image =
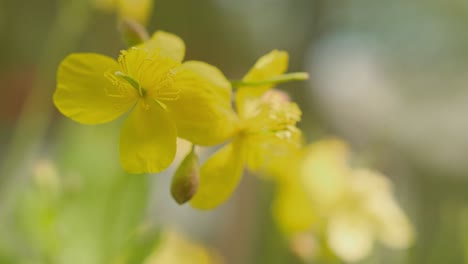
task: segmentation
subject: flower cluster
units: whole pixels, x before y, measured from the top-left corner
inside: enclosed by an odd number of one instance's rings
[[[190,202],[192,207],[200,209],[213,209],[229,198],[237,187],[245,168],[257,175],[269,175],[279,188],[273,209],[278,223],[291,239],[298,235],[324,233],[330,248],[344,260],[355,261],[367,255],[375,237],[392,247],[407,247],[412,239],[411,226],[392,196],[390,183],[378,173],[365,169],[354,169],[348,163],[349,150],[344,142],[337,140],[325,140],[309,146],[303,146],[302,134],[296,125],[301,119],[301,111],[286,93],[273,89],[276,83],[307,79],[306,73],[286,73],[288,66],[288,53],[274,50],[259,59],[242,80],[229,82],[218,68],[200,61],[184,61],[185,44],[178,36],[158,30],[149,40],[121,52],[117,60],[102,55],[87,53],[70,55],[60,64],[57,75],[57,87],[54,97],[55,106],[66,116],[82,124],[98,124],[111,121],[126,114],[120,137],[120,161],[123,168],[129,173],[157,173],[163,171],[173,162],[176,152],[176,141],[178,137],[200,146],[224,145],[200,166],[193,148],[181,164],[174,177],[171,192],[178,203]]]
[[[359,261],[370,254],[374,239],[378,239],[387,246],[398,249],[406,248],[412,244],[414,237],[412,227],[405,215],[396,202],[392,192],[392,187],[388,179],[379,173],[365,168],[354,168],[349,165],[350,153],[348,146],[342,141],[335,139],[325,139],[312,144],[296,154],[295,159],[289,161],[293,166],[288,169],[281,167],[276,171],[279,178],[277,197],[274,203],[274,213],[278,223],[291,240],[309,238],[322,233],[329,248],[340,258],[349,262]],[[308,258],[313,256],[309,255],[304,257]]]
[[[241,86],[237,89],[235,102],[239,120],[236,132],[233,136],[231,142],[222,148],[206,161],[201,168],[200,175],[200,186],[191,202],[192,206],[201,209],[211,209],[225,201],[232,193],[236,187],[242,175],[245,166],[250,170],[256,172],[267,171],[271,164],[275,164],[283,157],[288,155],[288,149],[298,147],[301,142],[301,134],[296,125],[301,116],[301,111],[295,103],[290,102],[287,95],[279,91],[271,90],[273,83],[256,86]],[[287,69],[288,59],[287,53],[274,50],[260,59],[242,80],[246,83],[267,80],[281,75]]]

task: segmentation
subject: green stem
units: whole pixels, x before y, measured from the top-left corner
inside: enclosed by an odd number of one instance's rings
[[[231,84],[235,87],[246,86],[259,86],[269,84],[275,84],[293,81],[300,81],[307,80],[309,77],[308,73],[304,72],[296,72],[294,73],[288,73],[280,75],[275,76],[269,79],[256,81],[231,80]]]
[[[121,35],[123,39],[126,43],[128,47],[135,46],[148,40],[149,39],[149,35],[144,26],[133,20],[126,18],[119,20],[119,29],[121,33]]]

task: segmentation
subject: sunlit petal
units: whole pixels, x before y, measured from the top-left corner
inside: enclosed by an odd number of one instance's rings
[[[292,164],[289,160],[292,158],[297,159],[300,146],[302,141],[299,133],[291,133],[291,138],[285,138],[277,134],[280,132],[273,132],[257,135],[250,135],[245,141],[247,169],[260,174],[260,176],[281,176],[279,171],[286,171],[281,168],[282,166]]]
[[[375,230],[380,240],[384,242],[388,247],[403,249],[409,247],[412,243],[414,239],[414,232],[412,226],[403,211],[398,205],[392,193],[392,186],[385,176],[377,172],[365,169],[359,169],[354,171],[353,176],[353,192],[363,198],[364,209],[369,216],[374,222]]]
[[[146,101],[140,100],[127,118],[122,129],[120,141],[120,159],[123,167],[127,172],[134,173],[157,173],[167,168],[174,159],[176,151],[176,138],[177,134],[175,126],[169,116],[160,105],[153,101]]]
[[[160,241],[154,252],[145,260],[144,264],[189,264],[193,263],[200,264],[213,264],[218,263],[216,260],[216,256],[208,249],[187,239],[180,234],[173,231],[166,231],[161,237]]]
[[[288,53],[284,51],[274,50],[269,53],[261,57],[244,77],[242,81],[256,81],[265,80],[281,74],[287,70],[288,66]],[[243,112],[244,104],[248,101],[254,98],[261,96],[264,92],[273,87],[273,84],[268,85],[254,86],[242,87],[238,87],[236,94],[236,103],[237,109],[240,115],[243,116]]]
[[[169,57],[178,62],[182,62],[184,58],[185,54],[185,44],[183,40],[179,37],[173,34],[167,32],[161,31],[156,31],[149,40],[139,46],[139,47],[143,47],[150,53],[156,51],[160,52],[164,56]]]
[[[93,124],[104,123],[113,120],[127,111],[135,104],[137,94],[135,90],[128,86],[113,83],[111,79],[107,78],[106,74],[112,74],[118,69],[118,65],[116,61],[108,57],[97,54],[85,53],[83,54],[73,54],[64,59],[58,68],[57,77],[57,87],[53,99],[56,106],[64,115],[78,122],[86,124]]]
[[[414,241],[414,230],[409,220],[393,198],[394,197],[374,197],[377,199],[371,203],[373,203],[373,211],[377,221],[376,231],[380,240],[388,246],[397,249],[405,249],[412,245]]]
[[[237,126],[237,118],[232,109],[231,102],[231,86],[222,73],[215,67],[205,63],[197,61],[190,61],[184,63],[178,68],[174,82],[174,88],[180,92],[177,100],[171,100],[163,101],[167,106],[175,121],[178,129],[179,136],[200,145],[215,145],[227,140],[233,135]]]
[[[294,234],[310,230],[312,225],[316,219],[311,202],[308,195],[299,183],[298,179],[293,179],[297,174],[288,175],[292,178],[289,182],[284,182],[278,186],[277,194],[274,201],[273,210],[274,215],[281,229],[287,234]]]
[[[301,176],[305,187],[314,202],[324,214],[335,206],[343,196],[347,187],[351,170],[348,165],[348,157],[349,151],[346,144],[341,141],[333,139],[327,139],[315,143],[311,145],[305,150],[306,154],[301,169]]]
[[[230,197],[237,186],[241,178],[243,169],[243,163],[240,142],[234,141],[216,152],[213,156],[209,158],[201,168],[199,187],[196,194],[190,202],[192,207],[200,209],[210,209],[214,208],[222,203]]]
[[[361,260],[371,253],[373,244],[373,239],[372,227],[365,217],[350,213],[340,213],[333,216],[330,220],[327,229],[327,233],[328,243],[333,252],[345,261],[354,262]]]

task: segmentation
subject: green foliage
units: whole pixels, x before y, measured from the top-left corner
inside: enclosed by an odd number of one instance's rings
[[[112,148],[114,144],[113,139],[105,132],[114,129],[113,125],[99,130],[92,128],[79,126],[72,124],[62,130],[64,136],[61,141],[65,144],[59,147],[56,154],[60,165],[57,169],[57,188],[54,192],[40,184],[40,175],[35,175],[28,187],[24,192],[18,204],[18,228],[27,244],[28,250],[23,258],[48,263],[88,263],[92,264],[109,263],[118,257],[123,249],[135,246],[129,244],[130,238],[136,231],[143,219],[147,203],[148,185],[148,177],[130,175],[121,170],[115,158],[115,153]],[[17,251],[23,250],[18,247]]]

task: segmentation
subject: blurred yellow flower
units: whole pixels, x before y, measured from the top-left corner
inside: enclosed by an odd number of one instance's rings
[[[191,201],[193,207],[201,209],[212,209],[228,199],[235,189],[242,175],[244,164],[249,169],[256,172],[266,171],[276,163],[281,162],[281,158],[287,156],[290,150],[300,147],[301,141],[301,132],[295,125],[300,120],[301,112],[297,105],[289,100],[288,96],[284,93],[273,90],[268,91],[274,84],[268,84],[254,87],[241,87],[237,90],[236,99],[237,108],[240,120],[240,128],[231,143],[218,150],[201,168],[199,189]],[[255,65],[243,80],[264,80],[283,73],[287,67],[287,53],[275,50],[259,59]]]
[[[118,15],[121,19],[131,19],[136,21],[144,25],[146,25],[148,21],[151,14],[153,8],[154,0],[94,0],[94,4],[96,8],[109,12],[116,11]]]
[[[161,241],[155,251],[145,260],[143,264],[217,264],[222,263],[218,256],[206,248],[200,245],[188,240],[178,233],[173,231],[169,231],[162,235]]]
[[[348,262],[358,261],[370,254],[375,239],[379,240],[389,247],[399,249],[409,248],[414,239],[414,234],[411,224],[393,197],[391,184],[382,174],[366,169],[353,169],[348,165],[349,153],[347,145],[342,141],[331,139],[318,142],[305,149],[304,156],[298,164],[299,170],[299,178],[281,177],[278,188],[278,194],[274,206],[274,213],[277,220],[284,231],[291,236],[312,231],[323,232],[330,248],[337,256]],[[302,220],[295,219],[291,216],[296,216]]]
[[[176,152],[176,138],[179,136],[201,145],[212,145],[220,143],[229,138],[235,129],[237,118],[231,108],[231,86],[222,73],[215,67],[199,61],[189,61],[182,63],[185,51],[184,42],[175,35],[160,31],[155,33],[148,42],[121,52],[118,61],[103,55],[89,53],[73,54],[64,59],[59,67],[57,75],[57,88],[54,95],[54,103],[65,116],[84,124],[98,124],[111,121],[127,112],[130,112],[123,126],[120,141],[120,160],[124,169],[131,173],[157,173],[168,167],[173,160]]]
[[[330,218],[327,228],[327,233],[329,245],[336,254],[343,259],[350,262],[355,262],[365,257],[371,252],[373,239],[378,239],[389,247],[397,249],[403,249],[409,247],[412,243],[414,239],[414,233],[411,224],[393,197],[390,182],[382,175],[376,172],[364,169],[353,170],[352,178],[348,189],[343,198],[343,203],[329,216]]]

